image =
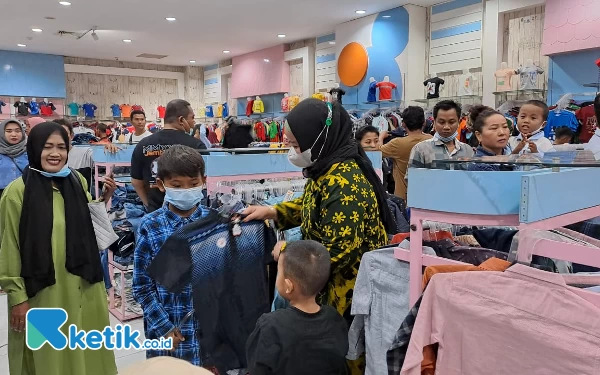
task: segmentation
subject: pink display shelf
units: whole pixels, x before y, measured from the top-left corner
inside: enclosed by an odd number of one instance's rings
[[[125,274],[134,271],[114,261],[112,251],[108,251],[108,264],[111,284],[112,286],[109,291],[109,310],[119,321],[123,322],[139,318],[143,316],[143,314],[127,313],[127,300],[125,294]],[[114,283],[114,279],[115,270],[119,275],[121,284],[121,306],[117,309],[116,303]]]

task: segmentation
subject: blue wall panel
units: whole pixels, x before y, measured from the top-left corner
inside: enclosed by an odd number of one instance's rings
[[[363,81],[354,87],[342,86],[346,93],[344,97],[344,104],[349,108],[356,108],[357,105],[361,106],[367,99],[368,90],[370,77],[374,77],[376,81],[381,82],[385,76],[389,76],[391,82],[395,83],[398,87],[393,92],[393,99],[397,100],[402,99],[403,87],[402,74],[398,65],[395,60],[404,50],[408,44],[409,20],[409,15],[405,8],[400,7],[379,13],[372,27],[371,38],[372,46],[367,48],[369,59],[369,65],[367,73]],[[356,106],[348,106],[352,104]]]
[[[480,21],[470,23],[446,28],[434,31],[431,34],[431,39],[434,40],[463,34],[482,30],[482,22]]]
[[[6,51],[0,50],[0,95],[11,96],[66,98],[66,86],[65,79],[64,60],[62,56],[28,53],[13,51]]]
[[[438,5],[432,7],[432,14],[436,14],[452,10],[457,9],[471,5],[481,3],[483,0],[452,0],[454,1],[449,1],[442,4]]]
[[[598,79],[598,68],[594,63],[600,56],[600,49],[594,49],[592,50],[582,51],[565,54],[554,55],[550,57],[549,65],[548,84],[549,89],[548,100],[548,104],[555,104],[564,94],[571,93],[581,93],[594,92],[596,88],[585,87],[582,85],[590,83],[597,83]],[[587,96],[578,99],[589,100],[594,98]]]

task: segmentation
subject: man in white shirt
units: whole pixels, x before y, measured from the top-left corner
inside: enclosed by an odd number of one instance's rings
[[[596,128],[595,133],[592,137],[586,145],[585,143],[585,149],[593,152],[596,160],[600,160],[600,129]],[[600,119],[600,94],[598,94],[595,99],[594,104],[594,108],[595,114],[597,119]]]
[[[122,143],[132,144],[140,142],[143,139],[153,134],[147,129],[146,124],[146,117],[144,112],[140,110],[135,110],[131,112],[131,118],[130,116],[131,123],[134,128],[134,133],[126,135],[124,140]]]

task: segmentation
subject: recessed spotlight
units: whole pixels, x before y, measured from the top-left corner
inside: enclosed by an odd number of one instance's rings
[[[123,39],[123,42],[127,43],[131,43],[133,41],[129,39]]]
[[[26,44],[17,44],[18,47],[26,47]]]
[[[60,1],[59,4],[64,6],[68,6],[72,4],[71,3],[67,1]]]
[[[42,29],[38,28],[33,28],[32,30],[33,32],[37,32],[39,33],[43,31]]]
[[[365,14],[366,12],[366,10],[356,10],[355,13],[358,14]]]
[[[171,22],[176,21],[176,18],[174,17],[166,17],[166,20]]]
[[[334,41],[330,41],[329,43],[330,45],[334,45],[337,43]]]
[[[223,50],[222,52],[225,54],[228,54],[232,51],[228,50]]]
[[[47,20],[55,20],[56,18],[51,16],[50,16],[43,17]]]
[[[196,63],[196,60],[190,60],[189,62],[193,64]]]
[[[382,16],[382,18],[391,18],[391,16],[389,15],[386,15]]]
[[[277,36],[280,38],[284,38],[287,36],[284,34],[278,34]]]
[[[264,58],[266,59],[263,59],[264,62],[269,63],[270,61],[271,60]]]

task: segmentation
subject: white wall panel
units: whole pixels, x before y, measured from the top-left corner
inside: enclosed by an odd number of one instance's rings
[[[464,15],[483,11],[483,7],[482,3],[478,3],[480,4],[475,4],[460,8],[444,12],[431,15],[431,22],[433,23],[438,22],[457,17]]]
[[[434,31],[460,25],[478,21],[481,21],[482,17],[482,13],[483,12],[479,11],[475,13],[467,14],[452,18],[437,22],[432,22],[431,26],[431,30]]]

